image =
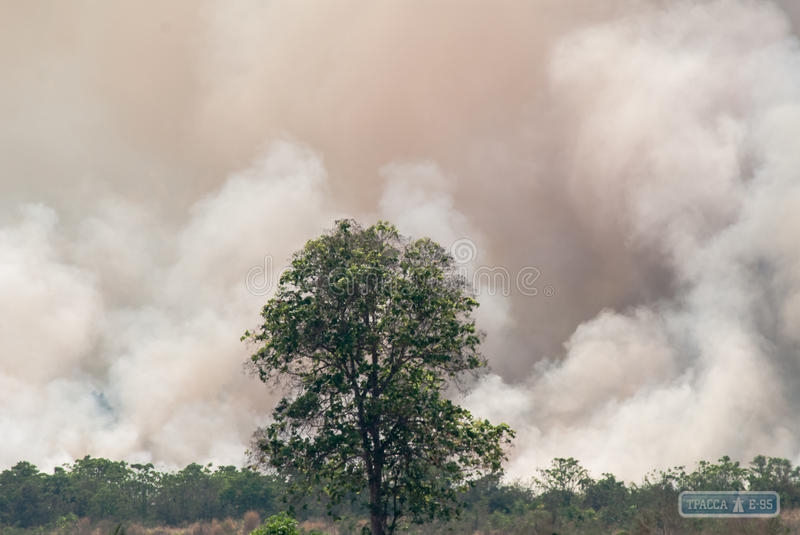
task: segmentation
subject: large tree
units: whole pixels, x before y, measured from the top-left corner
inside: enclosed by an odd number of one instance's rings
[[[339,220],[330,232],[305,244],[281,276],[275,296],[262,309],[263,325],[242,337],[259,345],[251,361],[264,383],[282,382],[286,394],[272,412],[273,424],[256,431],[254,443],[257,460],[280,470],[296,483],[322,487],[334,502],[346,495],[367,495],[372,535],[393,533],[402,515],[417,520],[449,517],[457,508],[457,493],[478,477],[500,471],[513,431],[506,425],[478,419],[443,395],[464,373],[476,371],[487,363],[478,350],[480,338],[470,312],[477,306],[453,268],[453,259],[441,246],[427,238],[412,241],[401,237],[395,227],[382,221],[365,229],[352,220]]]

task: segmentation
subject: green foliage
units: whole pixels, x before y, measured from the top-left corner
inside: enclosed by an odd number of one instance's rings
[[[271,516],[265,520],[264,524],[250,533],[250,535],[299,535],[298,522],[286,512],[282,512]]]
[[[614,475],[605,473],[602,479],[595,481],[591,480],[584,485],[583,500],[583,505],[598,513],[598,518],[607,526],[616,525],[628,521],[633,513],[630,504],[630,490],[625,486],[624,482],[616,480]]]
[[[571,496],[586,486],[590,481],[588,471],[575,459],[571,457],[569,458],[554,458],[549,468],[539,470],[540,477],[536,480],[538,484],[544,492],[553,492],[562,493],[566,496]]]
[[[257,461],[281,470],[302,493],[319,486],[333,505],[347,496],[368,495],[373,535],[393,531],[400,516],[407,513],[415,520],[447,518],[457,511],[456,496],[469,482],[487,473],[500,471],[505,455],[502,447],[514,436],[509,427],[474,419],[469,412],[442,396],[443,390],[465,372],[475,371],[486,364],[478,349],[480,338],[470,314],[478,303],[464,292],[464,283],[455,276],[451,257],[436,243],[428,239],[409,241],[400,237],[395,227],[382,222],[365,229],[353,221],[343,220],[330,233],[310,242],[294,256],[290,268],[283,273],[277,293],[262,309],[263,325],[254,333],[246,332],[244,337],[260,345],[251,360],[262,381],[288,380],[289,394],[273,409],[273,424],[256,433]]]
[[[46,481],[44,475],[40,473],[37,467],[27,462],[19,462],[9,470],[4,471],[0,476],[0,489],[4,489],[0,497],[0,523],[14,526],[27,527],[36,525],[45,512],[40,501],[35,498],[47,494]]]
[[[552,521],[554,529],[558,524],[559,519],[573,520],[583,517],[583,513],[577,503],[578,494],[591,482],[588,472],[575,458],[557,458],[553,460],[549,468],[539,470],[539,477],[534,481],[541,491],[539,500],[551,514]]]
[[[151,464],[143,465],[86,457],[71,464],[56,468],[52,475],[41,473],[36,466],[24,461],[0,473],[0,533],[8,533],[11,526],[23,528],[50,525],[56,533],[71,533],[79,517],[118,522],[134,520],[165,525],[177,525],[216,518],[239,517],[250,509],[264,515],[275,513],[286,489],[282,481],[273,476],[261,474],[249,469],[241,470],[231,466],[216,468],[191,464],[178,472],[160,473]]]
[[[82,459],[76,461],[71,468],[69,482],[75,500],[74,505],[74,512],[81,517],[103,518],[117,520],[121,520],[131,514],[127,509],[130,502],[126,499],[129,488],[128,484],[131,474],[128,465],[121,461],[117,462],[104,459],[87,456]]]
[[[739,465],[739,461],[733,461],[727,456],[723,456],[716,464],[703,460],[699,462],[698,467],[694,472],[686,477],[685,484],[688,488],[695,490],[722,490],[726,491],[741,490],[745,489],[746,483],[747,470]]]
[[[94,533],[112,534],[117,526],[130,534],[213,533],[232,535],[247,524],[252,531],[266,517],[286,507],[278,505],[287,490],[282,482],[274,477],[228,466],[215,468],[194,464],[176,472],[162,473],[152,468],[127,466],[123,480],[110,479],[105,483],[97,477],[98,473],[116,474],[121,465],[107,460],[85,458],[46,474],[30,463],[22,462],[0,473],[0,532],[4,535],[70,535]],[[711,519],[684,519],[679,516],[676,505],[678,493],[709,475],[739,473],[736,463],[725,457],[716,462],[700,462],[693,470],[677,467],[649,474],[640,484],[628,485],[605,473],[598,479],[580,478],[582,485],[573,487],[569,505],[557,507],[553,516],[548,500],[552,497],[538,482],[536,490],[519,483],[503,483],[497,475],[486,475],[458,494],[464,511],[459,517],[420,524],[402,522],[397,529],[409,535],[440,535],[458,533],[520,535],[534,533],[584,534],[607,533],[621,534],[670,533],[685,535],[758,535],[800,533],[800,510],[791,502],[800,490],[799,469],[786,459],[757,456],[744,468],[746,487],[752,490],[777,490],[781,496],[781,516],[767,520]],[[113,513],[121,520],[79,517],[73,509],[94,501],[86,496],[86,488],[104,483],[121,490],[120,510]],[[315,533],[360,533],[363,527],[363,510],[344,501],[337,510],[341,517],[334,530],[324,529]],[[581,472],[580,465],[567,459],[555,460],[548,469],[554,476],[553,488],[565,490],[571,486],[560,482],[576,479],[562,476]],[[202,492],[190,493],[184,502],[174,502],[178,489],[185,491],[191,482],[217,490],[216,499],[209,502]],[[141,473],[148,473],[147,493],[153,504],[147,508],[147,516],[139,516]],[[239,518],[261,496],[267,496],[267,503],[245,515],[250,521],[246,524],[220,520],[229,516]],[[301,507],[297,509],[297,520],[315,519],[317,528],[323,512]],[[195,499],[211,508],[213,522],[202,521],[210,515],[192,503]],[[179,518],[181,528],[167,528],[167,518]]]
[[[781,458],[768,458],[762,455],[758,455],[751,462],[746,476],[748,487],[753,490],[773,490],[780,493],[783,507],[795,507],[800,505],[800,467],[793,467],[791,461]]]

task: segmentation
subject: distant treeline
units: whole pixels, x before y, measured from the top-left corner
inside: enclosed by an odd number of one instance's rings
[[[496,478],[485,478],[463,495],[464,508],[460,516],[449,521],[409,527],[409,533],[487,533],[505,534],[560,533],[740,533],[743,520],[687,520],[678,516],[677,495],[684,490],[775,490],[781,495],[782,517],[769,520],[752,520],[743,533],[786,533],[799,528],[800,516],[791,511],[800,505],[800,469],[786,459],[757,456],[747,467],[725,456],[716,462],[701,461],[692,472],[683,467],[649,473],[640,484],[626,484],[609,473],[593,479],[575,458],[557,458],[532,481],[507,484]],[[87,456],[48,475],[26,461],[0,473],[0,532],[61,533],[55,526],[68,526],[70,519],[82,518],[156,526],[182,526],[231,518],[241,518],[249,511],[256,511],[261,519],[288,508],[300,519],[325,518],[326,507],[313,501],[295,502],[281,477],[229,466],[214,467],[191,464],[180,471],[160,472],[151,464],[132,464]],[[346,503],[333,510],[337,516],[351,521],[340,523],[336,533],[348,533],[354,519],[363,518],[364,510]]]
[[[280,479],[251,470],[229,466],[213,467],[191,464],[177,472],[160,472],[151,464],[133,464],[88,456],[71,464],[56,468],[52,474],[42,473],[33,463],[21,462],[0,474],[0,526],[30,527],[49,525],[63,517],[72,516],[119,521],[131,520],[161,525],[173,525],[231,517],[236,519],[252,509],[264,517],[286,508],[283,500],[286,490]]]

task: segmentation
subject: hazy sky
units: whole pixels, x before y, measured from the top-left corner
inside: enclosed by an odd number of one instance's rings
[[[647,470],[729,455],[747,462],[758,453],[800,460],[800,52],[796,2],[596,0],[319,2],[303,1],[0,2],[0,359],[0,468],[25,459],[47,468],[90,454],[181,467],[193,461],[241,465],[251,432],[267,418],[276,395],[241,369],[251,350],[238,337],[258,323],[258,313],[291,253],[347,215],[366,223],[388,218],[410,236],[431,236],[454,252],[476,284],[491,371],[462,402],[480,414],[519,430],[508,468],[511,477],[528,478],[555,456],[575,456],[597,476],[605,470],[635,481]]]

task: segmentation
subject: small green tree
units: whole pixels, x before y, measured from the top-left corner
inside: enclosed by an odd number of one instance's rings
[[[781,508],[787,508],[797,506],[800,501],[800,467],[796,467],[787,459],[758,455],[751,462],[747,471],[748,489],[753,490],[771,490],[779,492],[781,499]]]
[[[630,493],[623,481],[617,480],[613,474],[604,473],[602,479],[588,482],[583,490],[584,496],[584,505],[599,513],[599,518],[608,526],[619,524],[628,520],[631,514],[629,506]]]
[[[575,458],[554,458],[549,468],[539,470],[540,477],[536,481],[544,494],[552,494],[556,499],[557,504],[561,506],[567,506],[571,504],[577,493],[592,482],[588,472]]]
[[[16,525],[22,527],[31,527],[37,525],[41,518],[47,518],[43,507],[43,501],[45,486],[46,476],[39,471],[38,467],[28,462],[22,461],[7,470],[3,471],[0,475],[0,524]]]
[[[271,516],[265,520],[264,524],[251,532],[250,535],[299,535],[298,521],[285,512],[282,512]]]
[[[251,360],[263,382],[288,378],[288,393],[273,410],[274,423],[255,433],[256,459],[280,470],[298,484],[320,485],[334,503],[346,495],[367,496],[372,535],[393,533],[401,516],[408,513],[415,520],[449,517],[457,508],[457,493],[477,477],[500,471],[505,455],[503,447],[514,436],[510,427],[472,418],[471,414],[442,395],[464,373],[479,369],[487,363],[477,350],[480,340],[470,313],[477,305],[454,272],[452,256],[430,239],[406,240],[387,222],[364,228],[351,220],[343,220],[329,233],[307,243],[281,277],[276,295],[262,308],[263,323],[258,330],[243,337],[260,345]]]
[[[653,471],[645,475],[642,483],[632,489],[631,497],[632,505],[636,508],[634,523],[640,527],[642,533],[669,533],[678,532],[679,526],[685,525],[686,520],[679,515],[678,509],[675,505],[678,500],[679,493],[684,490],[691,490],[687,482],[689,477],[684,466],[678,466],[664,470]]]
[[[545,506],[551,513],[554,527],[557,522],[559,512],[569,513],[568,509],[573,506],[579,492],[592,482],[588,472],[575,458],[554,458],[549,468],[539,470],[540,477],[536,479],[536,483],[542,492],[539,498]]]
[[[740,466],[739,461],[732,461],[730,457],[724,455],[716,464],[703,460],[698,463],[698,468],[692,473],[687,475],[686,484],[690,490],[718,490],[723,491],[742,490],[746,487],[747,469]]]

